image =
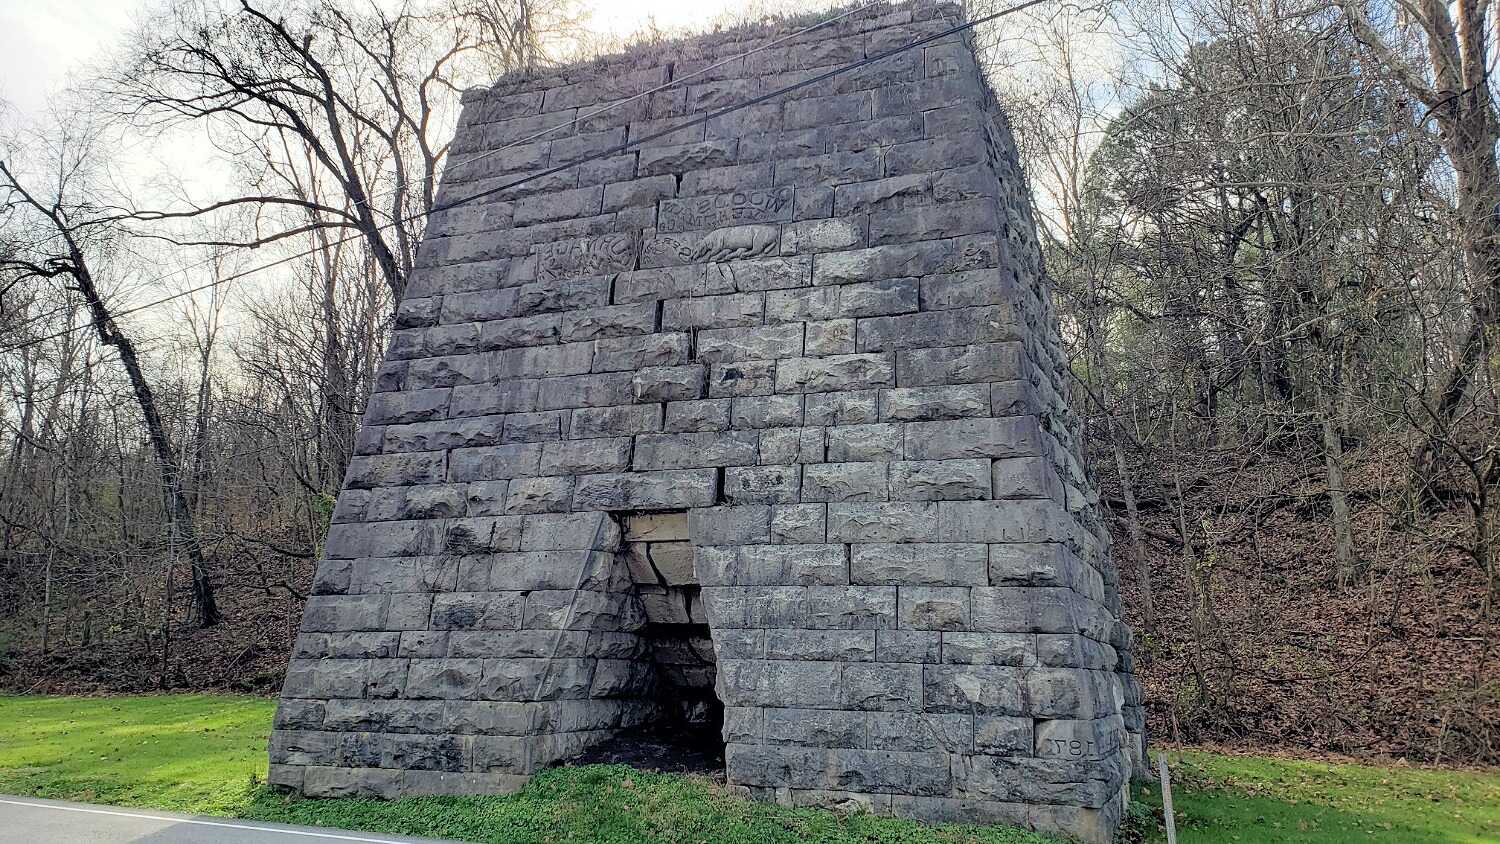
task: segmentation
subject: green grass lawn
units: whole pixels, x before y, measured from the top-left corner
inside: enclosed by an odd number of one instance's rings
[[[135,806],[203,814],[232,815],[243,811],[256,791],[251,779],[263,780],[267,771],[266,740],[276,702],[244,696],[198,695],[87,698],[0,696],[0,792],[50,798]]]
[[[293,799],[264,788],[266,735],[275,703],[269,700],[233,696],[185,695],[99,698],[0,697],[0,792],[391,833],[446,837],[483,842],[840,842],[1042,844],[1050,839],[1001,827],[924,827],[902,820],[777,807],[733,799],[702,778],[640,773],[617,765],[559,769],[540,774],[519,794],[500,797],[435,798],[392,801]],[[1174,794],[1183,844],[1202,842],[1372,842],[1376,844],[1476,843],[1500,841],[1500,774],[1326,763],[1184,751],[1168,754],[1178,778]],[[1142,790],[1135,833],[1149,842],[1165,840],[1150,818],[1160,799],[1151,788]]]
[[[1290,841],[1329,844],[1336,842],[1398,842],[1402,844],[1475,844],[1500,842],[1500,772],[1481,773],[1406,766],[1379,766],[1212,753],[1186,750],[1167,753],[1174,780],[1174,801],[1181,841],[1243,842],[1253,844]],[[1161,804],[1159,788],[1140,789],[1141,802],[1158,810]],[[1166,840],[1162,834],[1146,840]]]

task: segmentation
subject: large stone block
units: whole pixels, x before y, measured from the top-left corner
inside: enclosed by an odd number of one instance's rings
[[[859,321],[857,346],[860,352],[872,352],[924,348],[947,347],[1020,340],[1024,329],[1015,321],[1012,310],[1005,306],[988,306],[873,318]]]
[[[802,492],[804,501],[817,502],[881,501],[888,499],[888,465],[884,463],[863,462],[859,463],[832,463],[803,466]]]
[[[692,432],[723,431],[730,427],[731,400],[727,397],[717,399],[673,401],[665,403],[664,431],[673,433]]]
[[[914,712],[872,712],[867,717],[869,734],[868,743],[872,750],[923,751],[936,747],[955,753],[972,753],[975,745],[975,717],[962,714],[937,714]]]
[[[765,543],[769,542],[771,507],[759,505],[750,505],[694,509],[689,514],[689,535],[695,544],[701,546],[730,545]]]
[[[991,462],[983,459],[956,459],[954,460],[902,461],[892,462],[890,469],[891,499],[896,500],[964,500],[989,498],[991,493]]]
[[[845,251],[820,254],[814,257],[813,285],[845,284],[893,278],[915,277],[995,266],[999,259],[999,246],[992,235],[969,235],[963,237],[906,244],[892,244]]]
[[[713,469],[652,471],[578,476],[574,494],[574,509],[628,510],[651,509],[682,509],[707,506],[715,501],[717,493],[717,478]]]
[[[901,387],[914,387],[1008,381],[1022,377],[1024,353],[1020,343],[1000,342],[926,349],[903,350],[897,356],[897,377]]]
[[[640,154],[638,169],[642,175],[679,173],[736,163],[737,140],[717,140],[663,147],[645,148]]]
[[[991,458],[1025,457],[1040,454],[1043,448],[1040,430],[1035,417],[1008,417],[999,419],[991,418],[908,423],[908,445],[906,454],[909,459],[925,461],[980,457]]]
[[[930,503],[856,503],[835,503],[828,506],[828,537],[834,541],[861,543],[935,542],[949,537],[939,531],[937,505]]]
[[[725,471],[723,491],[726,501],[732,504],[773,503],[794,504],[799,500],[800,486],[800,472],[797,466],[759,466],[755,467],[731,467]]]
[[[879,410],[881,419],[896,421],[926,421],[990,416],[990,388],[985,384],[961,385],[930,387],[906,387],[881,391]],[[900,380],[900,366],[898,357],[898,380]]]
[[[985,585],[988,547],[982,544],[928,543],[871,543],[853,545],[851,549],[851,582],[858,584],[916,585]]]
[[[446,481],[447,455],[442,452],[422,452],[418,453],[362,456],[351,458],[345,479],[346,488],[353,489],[439,483]]]
[[[637,372],[631,382],[631,398],[637,402],[662,402],[691,400],[703,397],[706,387],[706,368],[700,365],[648,367]]]
[[[776,391],[781,392],[797,392],[814,393],[862,389],[895,385],[895,372],[893,362],[889,356],[874,354],[864,355],[856,354],[816,358],[793,358],[779,362],[776,373]]]
[[[730,280],[719,277],[705,277],[705,269],[701,264],[644,269],[620,274],[615,281],[615,302],[655,301],[700,295],[732,293],[737,289]]]
[[[704,467],[754,465],[758,458],[758,435],[752,431],[726,431],[722,432],[666,434],[644,434],[636,437],[633,468],[637,470],[676,469]]]
[[[697,335],[697,359],[710,363],[719,363],[742,360],[767,360],[800,356],[803,348],[803,325],[799,323],[787,323],[778,325],[702,330]]]
[[[707,264],[706,292],[715,292],[720,290],[761,291],[803,287],[811,283],[812,260],[810,256],[795,257],[779,257],[739,260]]]

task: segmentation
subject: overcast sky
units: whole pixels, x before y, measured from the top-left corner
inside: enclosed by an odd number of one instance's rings
[[[44,106],[47,94],[65,81],[67,73],[106,50],[130,24],[130,12],[137,4],[113,0],[0,0],[0,95],[26,114],[34,114]]]
[[[134,14],[146,5],[146,0],[0,0],[0,96],[29,116],[43,108],[48,94],[66,81],[67,76],[111,47],[130,25]],[[753,2],[746,0],[583,0],[583,5],[591,10],[590,28],[625,36],[643,29],[652,18],[662,28],[701,27],[730,10],[794,6],[805,10],[830,5],[828,0]]]
[[[74,76],[84,73],[111,53],[145,9],[170,0],[0,0],[0,98],[15,110],[3,118],[3,124],[45,123],[48,100]],[[792,9],[803,11],[831,6],[836,0],[580,0],[580,5],[589,11],[588,26],[601,34],[628,36],[653,26],[668,30],[705,28],[730,13],[762,12]],[[191,193],[211,192],[223,178],[210,148],[190,135],[164,141],[159,139],[115,150],[115,162],[130,183],[150,179],[154,173],[172,172]],[[185,287],[200,280],[195,274],[173,272],[116,290],[115,297],[132,303]],[[137,318],[155,322],[154,317],[172,321],[189,303],[181,300],[165,308],[155,308]],[[245,293],[274,281],[272,272],[235,283],[235,289]],[[348,0],[353,6],[369,0]],[[227,5],[237,4],[237,0],[221,0]],[[263,256],[247,256],[261,262]]]
[[[0,99],[15,111],[0,116],[0,125],[48,124],[47,104],[69,80],[103,64],[148,7],[157,7],[171,0],[0,0]],[[837,0],[576,0],[587,13],[587,26],[601,34],[627,37],[653,26],[670,31],[702,29],[727,15],[792,9],[803,11],[831,6]],[[146,139],[114,150],[114,166],[140,200],[157,190],[151,185],[157,174],[170,173],[192,194],[215,191],[227,176],[215,152],[195,132],[185,131],[163,138]],[[371,0],[346,0],[354,7]],[[236,6],[239,0],[219,0],[227,6]],[[395,3],[401,0],[372,0],[379,3]],[[268,7],[279,0],[263,0]]]
[[[69,80],[69,76],[85,72],[110,54],[146,7],[171,0],[0,0],[0,97],[20,113],[7,115],[4,123],[45,123],[48,98]],[[628,36],[653,26],[666,31],[703,29],[731,14],[740,17],[780,11],[805,12],[842,4],[848,0],[578,0],[590,12],[588,26],[601,34]],[[125,169],[127,181],[150,180],[153,173],[173,173],[191,193],[209,196],[222,181],[222,163],[212,160],[213,151],[193,136],[165,141],[158,139],[115,150],[116,165]],[[116,295],[132,301],[190,285],[197,277],[173,271],[170,278],[146,279],[138,288],[119,290]],[[234,287],[248,292],[271,279],[258,276]],[[353,5],[370,0],[347,0]],[[220,0],[229,6],[239,0]]]

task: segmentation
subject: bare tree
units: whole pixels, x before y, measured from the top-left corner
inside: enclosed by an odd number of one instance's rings
[[[1448,3],[1437,0],[1401,0],[1385,8],[1362,0],[1337,0],[1349,27],[1374,59],[1375,67],[1398,82],[1425,109],[1420,120],[1436,122],[1444,151],[1455,175],[1457,213],[1462,227],[1461,243],[1473,287],[1469,322],[1433,398],[1435,418],[1445,424],[1453,418],[1474,380],[1476,366],[1486,358],[1500,324],[1500,172],[1495,153],[1500,134],[1494,90],[1489,78],[1495,58],[1491,42],[1492,4],[1485,2]],[[1428,472],[1435,449],[1419,448],[1412,470],[1418,475]],[[1395,23],[1397,16],[1410,25]],[[1425,50],[1412,43],[1419,39]]]
[[[172,531],[179,537],[190,568],[194,606],[200,625],[217,625],[221,616],[202,554],[193,509],[189,504],[180,463],[160,413],[154,389],[146,377],[134,341],[118,326],[91,266],[90,256],[107,255],[111,240],[118,234],[115,217],[100,213],[98,202],[88,195],[87,181],[95,166],[96,138],[85,128],[76,134],[66,132],[54,148],[57,155],[48,178],[51,190],[45,195],[24,183],[9,163],[0,160],[0,211],[25,214],[34,222],[32,228],[39,240],[0,259],[0,271],[15,284],[36,280],[62,281],[82,298],[99,341],[116,351],[127,376],[161,474],[161,491],[171,516]]]
[[[241,206],[253,208],[259,225],[251,237],[206,240],[174,237],[179,242],[253,247],[302,235],[350,232],[360,239],[396,301],[413,264],[426,210],[432,207],[462,87],[488,82],[501,72],[537,62],[539,34],[559,17],[529,0],[446,0],[426,4],[404,3],[392,10],[373,1],[356,12],[330,0],[286,3],[279,10],[246,0],[232,13],[204,0],[193,0],[149,18],[134,36],[121,68],[105,81],[109,100],[141,126],[163,130],[198,123],[243,172],[248,191],[175,209],[141,211],[138,220],[172,221]]]

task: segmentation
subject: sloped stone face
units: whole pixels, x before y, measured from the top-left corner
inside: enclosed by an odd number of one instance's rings
[[[347,477],[288,675],[271,745],[272,781],[314,795],[494,792],[517,787],[530,772],[663,714],[652,693],[666,671],[713,684],[723,705],[728,783],[743,793],[797,805],[858,806],[935,821],[1004,821],[1106,841],[1122,813],[1126,778],[1141,759],[1141,712],[1114,572],[1066,396],[1065,366],[1014,145],[964,34],[952,36],[599,160],[586,155],[669,127],[701,107],[719,107],[949,28],[960,21],[956,7],[919,4],[865,13],[789,42],[771,29],[706,37],[646,54],[503,83],[468,96],[440,202],[476,195],[527,172],[577,162],[556,174],[433,216]],[[709,625],[713,661],[653,643],[646,625]],[[760,46],[766,48],[670,88],[607,109],[610,103]]]

